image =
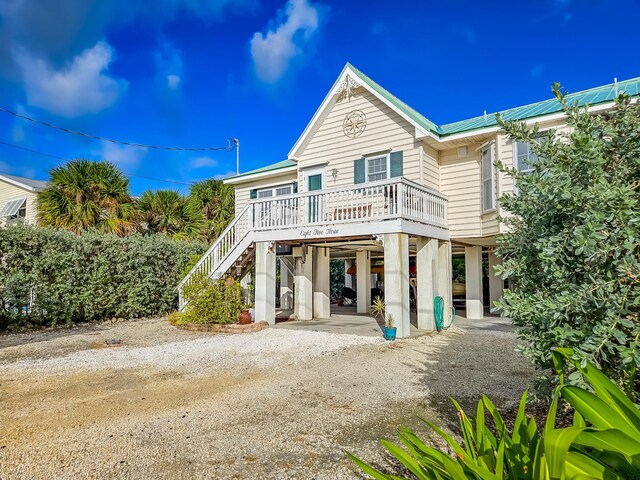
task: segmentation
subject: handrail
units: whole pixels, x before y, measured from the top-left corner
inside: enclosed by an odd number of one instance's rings
[[[436,190],[401,177],[373,182],[293,194],[250,200],[196,264],[177,286],[182,307],[182,289],[197,273],[212,275],[225,263],[250,232],[303,226],[371,222],[401,219],[446,228],[447,220],[448,198]]]
[[[218,248],[227,238],[232,229],[241,221],[248,211],[253,209],[253,204],[247,204],[242,210],[239,215],[235,217],[233,221],[228,225],[222,233],[178,285],[178,290],[194,275],[199,272],[202,266],[210,260],[213,255],[213,264],[220,264],[223,258],[218,255],[217,262],[216,261],[215,254]],[[245,232],[234,237],[235,241],[231,247],[227,249],[227,253],[233,250],[242,240],[251,229],[249,225]],[[215,269],[218,265],[210,265]],[[206,273],[211,274],[208,270]]]

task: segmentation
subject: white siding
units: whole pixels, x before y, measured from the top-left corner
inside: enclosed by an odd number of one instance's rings
[[[423,184],[435,189],[440,190],[440,181],[439,152],[430,146],[422,144],[423,154],[422,153],[423,164]]]
[[[481,235],[481,185],[480,152],[476,150],[480,145],[468,145],[467,156],[458,157],[458,148],[449,149],[440,152],[440,191],[448,196],[449,202],[448,206],[450,235],[453,239],[464,237],[477,237]]]
[[[420,147],[414,140],[414,128],[406,121],[364,88],[360,88],[350,100],[345,99],[330,106],[328,112],[299,156],[299,170],[325,163],[327,188],[346,187],[354,183],[353,162],[365,155],[389,149],[393,151],[403,151],[403,176],[421,184]],[[354,110],[359,110],[365,113],[367,120],[366,128],[362,134],[356,138],[347,137],[343,132],[343,122],[347,114]],[[334,168],[338,171],[335,180],[331,173]],[[302,182],[302,171],[298,177]]]
[[[297,175],[295,171],[283,174],[278,175],[275,171],[273,176],[241,184],[235,186],[235,212],[237,216],[242,209],[243,209],[250,199],[250,191],[253,189],[284,184],[290,184],[296,181]]]
[[[25,197],[27,198],[26,215],[26,222],[32,224],[37,224],[37,195],[36,193],[16,186],[7,182],[0,180],[0,209],[2,209],[9,200]],[[0,219],[0,225],[4,225],[5,221],[4,219]]]

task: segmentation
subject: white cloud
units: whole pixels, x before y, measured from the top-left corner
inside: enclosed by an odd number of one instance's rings
[[[120,145],[104,141],[100,150],[92,152],[101,159],[114,163],[124,170],[129,173],[135,171],[148,152],[148,148]]]
[[[171,90],[175,90],[179,88],[181,81],[181,77],[177,75],[171,74],[167,76],[167,85]]]
[[[218,162],[210,157],[206,156],[200,156],[202,157],[197,157],[191,160],[190,163],[191,168],[197,169],[198,168],[209,167],[213,167],[217,166]]]
[[[182,55],[181,51],[165,40],[159,41],[159,47],[154,53],[154,57],[156,69],[156,74],[163,86],[173,91],[178,90],[182,81],[183,68]]]
[[[314,5],[306,0],[289,0],[284,9],[278,12],[279,20],[271,26],[266,34],[255,32],[250,42],[251,53],[255,72],[260,79],[267,83],[276,83],[286,72],[292,61],[303,53],[303,49],[318,29],[320,16],[321,4]]]
[[[16,52],[15,57],[23,78],[27,96],[27,102],[31,105],[43,108],[55,114],[67,117],[75,117],[98,112],[113,105],[121,94],[128,86],[128,82],[108,76],[106,71],[113,58],[112,48],[106,42],[98,42],[95,46],[84,51],[75,57],[71,62],[59,69],[49,64],[45,59],[34,56],[22,48]]]

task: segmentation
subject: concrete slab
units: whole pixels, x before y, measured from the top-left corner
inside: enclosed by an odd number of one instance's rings
[[[338,307],[332,304],[331,309],[331,316],[328,318],[303,321],[289,321],[283,322],[280,319],[289,317],[290,311],[276,310],[277,324],[271,328],[293,329],[297,329],[356,335],[369,336],[382,336],[384,325],[381,320],[374,318],[367,314],[360,314],[356,312],[356,307]],[[413,337],[433,333],[425,330],[420,330],[416,328],[416,315],[413,311],[411,321],[411,329],[410,336]]]
[[[356,312],[356,308],[347,306],[341,307],[331,305],[331,316],[328,318],[303,321],[285,321],[293,312],[289,310],[276,310],[277,324],[271,328],[295,329],[368,336],[382,336],[384,325],[381,321],[374,318],[367,314],[360,314]],[[481,319],[468,319],[460,315],[455,316],[453,325],[469,330],[487,330],[505,332],[513,332],[514,328],[509,319],[487,314]],[[421,330],[416,327],[417,323],[416,312],[411,312],[411,337],[434,333],[426,330]]]

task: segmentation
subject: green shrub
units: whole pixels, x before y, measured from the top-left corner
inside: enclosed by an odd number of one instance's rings
[[[528,142],[538,158],[530,174],[500,167],[514,176],[518,187],[518,195],[504,195],[499,202],[507,214],[501,220],[511,231],[499,240],[498,254],[505,260],[495,270],[511,282],[513,288],[506,290],[499,304],[503,314],[515,322],[523,353],[531,359],[541,371],[552,371],[551,346],[569,347],[598,366],[640,403],[640,341],[640,103],[623,95],[618,98],[614,109],[594,115],[567,103],[556,87],[556,93],[564,108],[570,133],[556,134],[551,130],[543,135],[535,128],[512,122],[501,123],[513,141]],[[581,385],[580,375],[575,370],[566,382]],[[551,387],[557,383],[557,376],[542,381]]]
[[[134,235],[123,238],[110,234],[88,233],[78,236],[65,231],[21,225],[0,229],[0,330],[5,329],[116,318],[134,318],[163,314],[174,309],[177,303],[176,285],[182,277],[183,268],[191,256],[205,251],[206,245],[192,242],[177,242],[160,235]]]
[[[381,441],[386,449],[408,470],[419,479],[556,479],[607,479],[640,478],[640,409],[627,397],[623,391],[592,364],[573,360],[574,352],[569,349],[559,349],[552,354],[561,383],[555,392],[544,429],[540,432],[534,419],[526,417],[525,410],[527,392],[523,394],[512,432],[508,431],[504,420],[491,401],[485,396],[479,401],[475,419],[468,417],[455,400],[453,402],[458,412],[464,447],[451,436],[430,422],[426,422],[453,450],[455,457],[427,445],[408,429],[400,429],[399,437],[406,449],[387,441]],[[564,384],[563,372],[566,359],[582,373],[593,389],[593,393],[583,388]],[[555,428],[556,412],[560,398],[564,399],[575,409],[573,427]],[[377,479],[399,479],[403,478],[382,473],[351,454],[347,454],[363,471]],[[486,423],[491,416],[493,426]]]
[[[183,292],[186,304],[184,311],[171,319],[175,324],[220,324],[237,323],[239,314],[244,307],[244,302],[240,282],[229,277],[213,280],[204,275],[197,276],[185,287]]]

